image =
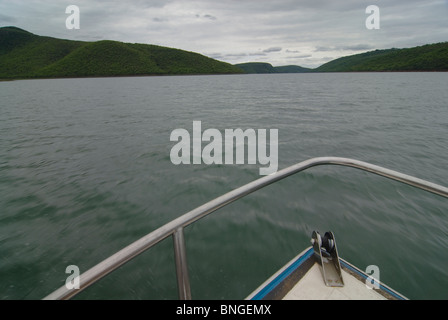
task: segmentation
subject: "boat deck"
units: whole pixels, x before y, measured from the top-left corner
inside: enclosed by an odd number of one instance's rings
[[[327,287],[323,279],[321,268],[314,256],[314,252],[313,248],[308,248],[292,260],[264,283],[247,298],[251,300],[406,300],[406,297],[389,288],[385,284],[376,282],[378,288],[372,288],[373,285],[367,287],[366,282],[368,275],[341,258],[340,260],[344,285],[341,287]]]
[[[343,269],[342,274],[344,279],[345,285],[344,287],[327,287],[322,280],[322,273],[317,264],[314,264],[313,266],[304,276],[283,298],[283,300],[363,300],[386,300],[387,298],[383,295],[372,289],[367,289],[366,285],[351,275],[350,273]]]

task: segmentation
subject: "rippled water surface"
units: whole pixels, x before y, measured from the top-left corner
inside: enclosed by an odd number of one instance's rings
[[[259,178],[259,165],[173,165],[170,160],[170,133],[181,127],[192,133],[193,120],[201,120],[203,129],[278,129],[278,161],[279,169],[313,157],[338,156],[362,160],[447,186],[448,177],[448,105],[448,73],[362,73],[358,74],[314,74],[148,77],[13,81],[0,83],[0,299],[40,299],[65,284],[67,265],[76,265],[83,271],[170,220],[235,188]],[[380,268],[380,280],[412,299],[448,299],[448,200],[374,175],[343,167],[316,167],[265,188],[217,211],[185,230],[193,299],[243,299],[284,264],[309,245],[312,230],[335,232],[340,255],[362,269],[374,264]],[[177,299],[172,243],[170,237],[79,295],[77,299]]]

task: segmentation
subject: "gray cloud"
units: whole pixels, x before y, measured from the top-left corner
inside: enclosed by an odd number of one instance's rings
[[[0,23],[7,23],[5,24],[9,23],[13,23],[17,22],[17,19],[13,17],[5,15],[0,13]]]
[[[338,51],[362,51],[371,50],[376,48],[372,46],[367,44],[355,44],[357,45],[337,46],[333,46],[329,47],[323,46],[319,46],[315,48],[314,52],[319,52]]]
[[[209,19],[211,20],[215,20],[218,19],[214,16],[207,14],[202,16],[204,17],[203,18]]]
[[[222,56],[229,57],[245,57],[249,55],[246,53],[232,53],[230,54],[226,54]]]
[[[292,57],[290,58],[296,58],[300,59],[309,58],[313,56],[310,54],[306,54],[304,55],[300,55]]]
[[[370,45],[366,44],[360,44],[356,45],[352,45],[339,47],[341,48],[341,50],[359,51],[362,50],[360,51],[370,50],[374,49],[374,47]]]
[[[153,20],[151,21],[158,22],[166,22],[169,20],[165,18],[155,17],[151,19]]]
[[[280,47],[271,47],[262,51],[265,53],[278,52],[279,52],[283,49]]]
[[[370,50],[397,47],[408,47],[448,40],[448,2],[440,0],[399,0],[384,2],[377,2],[380,9],[380,30],[367,30],[365,26],[366,14],[365,9],[373,1],[361,0],[332,1],[328,0],[243,0],[225,0],[221,1],[207,0],[104,0],[98,1],[76,0],[81,12],[81,30],[65,30],[65,8],[68,4],[55,0],[22,0],[6,1],[0,0],[0,26],[13,25],[37,34],[79,40],[109,39],[127,42],[150,43],[189,50],[204,54],[211,52],[221,60],[232,63],[248,62],[252,59],[278,65],[295,63],[314,68],[328,59]]]

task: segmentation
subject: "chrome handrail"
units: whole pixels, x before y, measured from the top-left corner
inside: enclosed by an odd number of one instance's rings
[[[413,186],[444,197],[448,198],[448,188],[420,179],[365,162],[347,158],[333,157],[321,157],[310,159],[291,166],[275,173],[258,179],[223,195],[171,221],[129,245],[80,275],[79,289],[69,289],[64,285],[43,299],[48,300],[69,299],[100,279],[140,254],[168,237],[173,236],[179,299],[191,299],[191,293],[188,272],[184,234],[183,229],[187,226],[222,207],[264,187],[294,174],[315,166],[324,165],[338,165],[357,168]]]

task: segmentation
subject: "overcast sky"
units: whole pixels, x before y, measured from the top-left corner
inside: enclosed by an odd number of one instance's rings
[[[431,43],[448,41],[448,0],[368,0],[311,0],[165,0],[99,0],[95,1],[79,0],[0,0],[0,26],[16,26],[36,34],[60,38],[93,41],[105,39],[129,42],[155,44],[197,52],[216,59],[234,64],[253,61],[269,62],[275,66],[295,64],[306,67],[316,67],[330,60],[343,56],[378,49],[411,47]],[[80,30],[67,30],[65,22],[68,16],[64,11],[68,5],[77,5],[80,10]],[[364,24],[368,16],[365,11],[368,5],[377,5],[380,10],[380,30],[368,30]]]

